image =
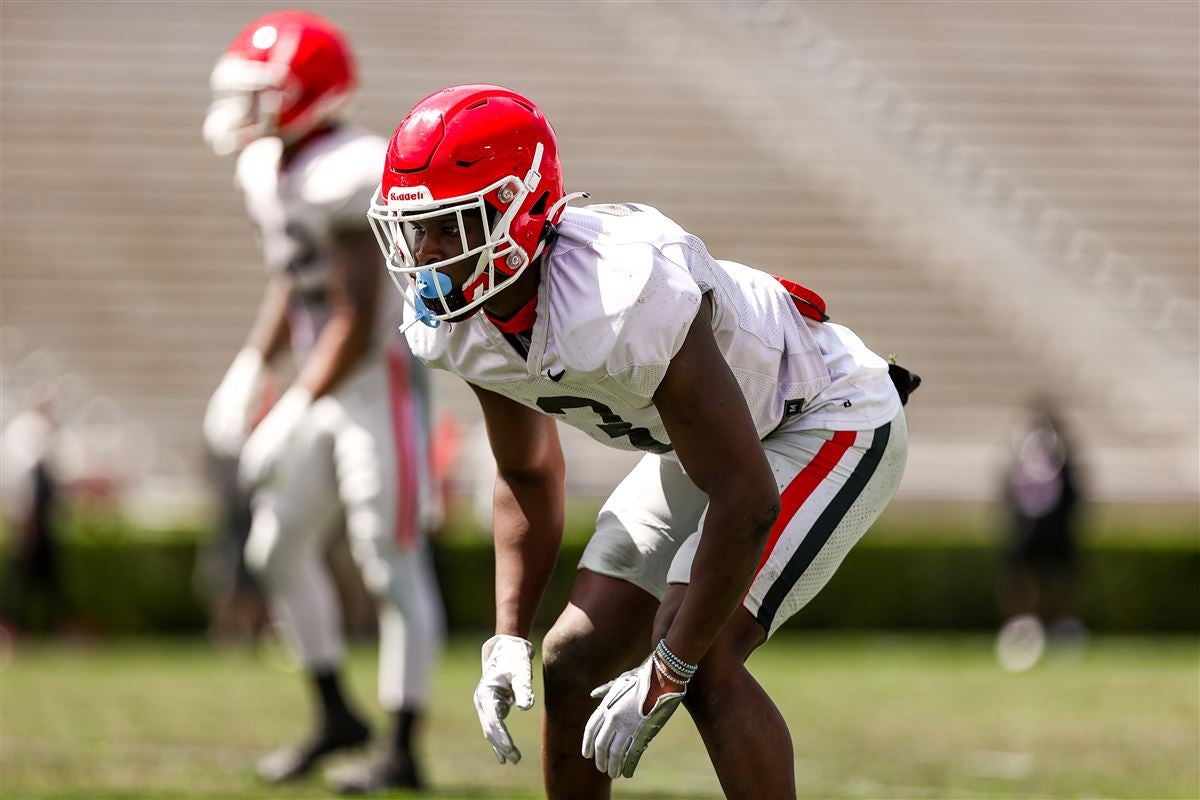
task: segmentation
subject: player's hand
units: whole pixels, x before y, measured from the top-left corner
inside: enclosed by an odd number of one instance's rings
[[[514,743],[504,722],[513,704],[524,711],[531,708],[534,701],[532,685],[532,664],[533,644],[523,638],[507,635],[497,635],[485,642],[482,649],[482,676],[474,694],[474,702],[484,734],[500,763],[518,763],[522,755]]]
[[[272,474],[305,413],[312,403],[311,393],[303,387],[293,386],[280,399],[247,439],[242,449],[239,461],[239,479],[244,487],[252,489],[262,485]]]
[[[238,353],[208,403],[203,422],[203,432],[206,442],[213,453],[220,456],[233,457],[237,456],[245,440],[252,412],[260,393],[265,364],[261,353],[253,347],[245,347]]]
[[[597,769],[615,779],[621,776],[632,777],[639,761],[649,743],[667,721],[682,701],[687,687],[678,692],[666,691],[658,695],[647,713],[643,713],[655,674],[652,656],[637,667],[624,672],[617,678],[595,689],[590,696],[600,698],[601,702],[588,721],[584,732],[582,754],[585,758],[594,758]]]

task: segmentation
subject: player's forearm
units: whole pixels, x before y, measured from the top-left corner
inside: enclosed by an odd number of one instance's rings
[[[779,510],[777,493],[759,492],[763,499],[757,502],[747,502],[752,495],[736,493],[725,500],[711,499],[699,546],[692,565],[691,580],[683,601],[666,635],[667,644],[674,653],[690,663],[698,663],[707,652],[744,597],[756,570],[769,532]]]
[[[562,539],[564,502],[562,476],[554,471],[524,475],[499,475],[496,481],[493,518],[496,568],[496,632],[528,638],[537,608],[553,570]]]
[[[258,311],[256,318],[248,335],[244,346],[255,349],[262,354],[264,362],[269,363],[284,349],[288,342],[289,324],[287,312],[290,289],[290,280],[285,277],[276,277],[269,282]]]
[[[369,347],[369,332],[366,327],[350,315],[335,315],[322,329],[309,356],[302,367],[296,383],[309,391],[314,399],[333,390],[358,364]]]

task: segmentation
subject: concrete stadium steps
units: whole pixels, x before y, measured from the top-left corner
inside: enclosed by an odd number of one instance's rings
[[[1017,410],[1033,390],[1064,387],[1058,365],[1011,331],[1007,320],[981,314],[981,300],[914,262],[913,249],[896,248],[895,231],[870,227],[853,207],[854,192],[821,170],[872,171],[870,162],[838,164],[839,155],[799,169],[781,164],[780,148],[839,135],[816,119],[767,138],[751,136],[708,85],[727,80],[692,34],[716,22],[719,34],[736,42],[737,30],[720,30],[721,6],[668,4],[470,3],[300,5],[332,15],[355,41],[364,73],[356,119],[386,135],[415,100],[439,86],[480,79],[514,86],[536,98],[555,122],[563,147],[568,190],[592,190],[592,202],[637,201],[655,205],[705,240],[713,254],[793,277],[825,294],[834,315],[882,353],[893,352],[927,378],[909,417],[931,456],[919,456],[904,490],[923,497],[987,495],[986,467],[1001,454]],[[246,332],[264,279],[253,238],[232,185],[232,160],[217,161],[199,140],[211,65],[235,32],[269,5],[270,4],[6,3],[0,6],[0,84],[4,290],[0,304],[7,333],[51,354],[92,395],[106,399],[125,425],[149,428],[155,477],[200,487],[199,420],[206,400]],[[1178,272],[1179,253],[1194,245],[1186,206],[1159,200],[1177,190],[1190,119],[1180,82],[1192,74],[1150,32],[1135,25],[1120,52],[1154,61],[1164,80],[1147,93],[1120,79],[1123,72],[1101,57],[1078,66],[1081,103],[1057,103],[1049,129],[1026,120],[1025,91],[1039,64],[960,52],[952,37],[929,36],[922,21],[873,28],[842,9],[819,4],[811,12],[839,34],[869,44],[894,79],[926,88],[929,105],[1020,168],[1025,179],[1100,230],[1123,229],[1120,247],[1194,296]],[[599,450],[579,434],[564,432],[572,479],[596,491],[613,482],[636,456]],[[1131,438],[1106,397],[1068,392],[1072,421],[1088,441],[1127,446]],[[475,419],[474,400],[460,382],[437,378],[443,406]],[[1079,144],[1075,131],[1110,128],[1115,111],[1131,122],[1115,138],[1091,133]],[[23,356],[4,350],[6,411],[20,388],[8,368]],[[1035,23],[1028,52],[1055,52]],[[654,14],[668,14],[679,26],[634,28]],[[766,71],[757,85],[786,84],[790,76]],[[681,37],[670,64],[660,52],[669,36]],[[1079,31],[1078,53],[1093,51],[1090,29]]]
[[[657,5],[661,15],[644,28],[657,31],[688,24],[686,40],[665,42],[662,69],[684,82],[692,76],[711,85],[712,106],[728,115],[752,120],[749,130],[756,125],[768,128],[767,140],[781,158],[790,160],[801,174],[834,176],[825,182],[833,195],[844,195],[847,215],[864,217],[862,206],[878,205],[875,221],[867,221],[864,232],[894,246],[912,238],[912,232],[892,224],[897,202],[919,207],[913,180],[928,185],[930,176],[921,174],[916,164],[907,169],[908,182],[893,183],[891,196],[876,197],[888,187],[887,172],[898,173],[878,144],[866,148],[851,141],[870,138],[868,132],[887,145],[888,131],[871,119],[830,112],[846,100],[843,82],[854,88],[856,83],[840,74],[814,75],[824,69],[845,66],[825,42],[808,33],[804,60],[794,56],[794,42],[787,37],[808,24],[794,18],[809,7],[790,4],[762,4],[758,6],[701,4],[696,15],[666,3]],[[989,246],[1000,244],[1009,252],[1005,272],[977,276],[975,289],[983,289],[984,302],[975,302],[966,294],[956,298],[965,306],[992,306],[993,328],[1013,328],[1001,334],[1013,344],[1014,334],[1023,338],[1027,357],[1038,363],[1046,359],[1046,347],[1062,349],[1062,332],[1069,332],[1078,340],[1058,355],[1058,372],[1067,377],[1084,358],[1089,352],[1115,345],[1120,357],[1107,361],[1108,376],[1095,371],[1083,385],[1066,379],[1064,387],[1071,403],[1079,397],[1103,396],[1112,383],[1114,364],[1156,364],[1138,378],[1154,376],[1144,384],[1145,390],[1158,389],[1155,397],[1112,399],[1104,414],[1087,427],[1101,433],[1140,437],[1148,433],[1130,412],[1131,400],[1142,405],[1148,400],[1162,407],[1164,398],[1178,416],[1175,422],[1159,427],[1160,435],[1184,435],[1184,443],[1195,439],[1194,402],[1195,386],[1188,376],[1196,370],[1187,357],[1176,358],[1155,343],[1127,341],[1139,322],[1125,303],[1086,297],[1088,293],[1063,282],[1057,266],[1042,276],[1026,267],[1009,275],[1009,286],[997,287],[995,278],[1018,266],[1022,256],[995,231]],[[945,239],[948,232],[959,233],[955,223],[962,221],[961,201],[926,192],[924,217],[933,229],[939,217],[944,217],[944,231],[930,232],[929,240]],[[970,263],[996,261],[987,250],[980,251],[987,237],[973,245],[981,258],[970,259],[968,241],[958,243],[958,262],[940,270],[943,291],[970,272]],[[790,129],[815,139],[841,137],[835,147],[804,146],[771,139]],[[1004,312],[1004,303],[1019,311],[1030,297],[1055,300],[1021,323]],[[646,4],[625,4],[624,21],[628,35],[637,35],[646,14]],[[798,89],[806,83],[820,83],[814,77],[825,79],[824,93]],[[1088,345],[1081,334],[1098,326],[1106,329]],[[908,267],[918,269],[928,260],[910,251]],[[1056,333],[1051,339],[1037,332],[1053,319]],[[1056,131],[1040,131],[1040,141],[1060,141]],[[935,241],[925,246],[934,257],[944,246]],[[1184,237],[1192,236],[1195,221],[1177,231]],[[970,236],[979,236],[980,221],[975,219]],[[880,228],[893,228],[889,241]],[[1142,320],[1146,327],[1154,327],[1155,320]],[[870,80],[859,75],[859,88]],[[846,125],[858,123],[860,131]],[[745,95],[758,95],[747,102]],[[708,64],[707,73],[699,65]]]
[[[712,156],[695,168],[681,172],[678,205],[665,206],[673,209],[697,202],[687,199],[718,187],[723,202],[728,194],[734,195],[730,202],[708,207],[710,223],[702,227],[712,250],[720,256],[723,237],[742,237],[736,244],[738,257],[768,269],[786,265],[785,273],[809,283],[833,298],[849,323],[873,342],[927,326],[932,334],[924,340],[947,339],[960,331],[980,329],[979,321],[972,312],[973,303],[952,297],[948,289],[909,264],[898,262],[888,241],[871,241],[872,236],[851,213],[836,214],[831,222],[830,199],[823,185],[811,189],[803,175],[781,174],[778,153],[748,140],[744,129],[723,137],[713,137]],[[743,55],[751,46],[737,38],[738,32],[722,26],[718,31],[702,30],[713,38],[689,38],[698,31],[690,27],[688,42],[666,58],[662,77],[687,91],[687,76],[707,80],[701,65],[713,61],[708,71],[721,71],[716,41]],[[1009,348],[1003,332],[993,331],[996,347],[984,346],[972,354],[1000,376],[998,382],[1019,392],[1032,390],[1028,367]],[[829,238],[837,237],[843,259],[806,258],[807,232],[791,230],[785,220],[804,221],[806,212],[818,207]],[[800,115],[793,127],[801,154],[805,141],[837,137],[838,130],[821,127],[821,121],[804,115],[805,109],[782,90],[777,96],[778,104]],[[706,97],[707,113],[718,127],[728,117],[742,116],[742,109],[722,105],[723,98]],[[959,416],[973,405],[972,398],[961,394],[942,397],[935,407]],[[649,30],[661,30],[689,16],[680,6],[665,4],[664,17],[647,24]],[[646,4],[633,4],[624,20],[617,11],[614,24],[638,26]],[[784,81],[788,76],[759,69],[759,84]],[[855,301],[875,300],[871,314],[853,314]],[[732,165],[739,181],[734,187],[722,178]],[[737,87],[745,76],[740,73],[729,81]],[[835,297],[838,286],[845,286],[845,297]],[[870,165],[855,163],[851,166],[869,172]],[[763,204],[747,208],[741,204],[757,200]],[[782,151],[791,148],[790,142],[778,142]],[[921,312],[929,315],[919,322],[912,318]],[[746,93],[764,90],[747,84]],[[862,286],[872,286],[872,293],[862,293]],[[923,394],[922,405],[935,399]],[[930,382],[930,391],[936,393],[936,380]],[[705,208],[697,208],[697,217],[704,216]],[[955,360],[951,372],[963,365]],[[806,167],[803,154],[796,160]],[[905,303],[908,297],[922,302]]]
[[[1194,301],[1200,298],[1200,274],[1197,269],[1200,205],[1195,177],[1200,166],[1200,66],[1197,61],[1200,15],[1195,4],[1161,2],[1088,4],[1072,3],[1012,4],[973,3],[970,14],[946,14],[947,8],[933,2],[886,9],[883,3],[806,3],[805,11],[943,125],[955,130],[1021,183],[1044,194],[1054,204],[1073,214],[1083,226],[1101,231],[1117,249]]]

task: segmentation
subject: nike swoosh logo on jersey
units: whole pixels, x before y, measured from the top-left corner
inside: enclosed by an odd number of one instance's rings
[[[557,374],[553,374],[551,370],[547,369],[544,374],[544,376],[554,382],[559,382],[565,374],[565,369],[560,370]]]

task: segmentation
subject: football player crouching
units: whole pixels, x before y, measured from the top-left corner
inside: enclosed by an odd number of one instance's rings
[[[542,642],[546,697],[542,765],[548,798],[608,798],[613,778],[632,776],[651,739],[682,704],[694,719],[728,798],[783,798],[795,795],[792,745],[783,715],[746,668],[746,658],[816,594],[891,499],[903,473],[908,441],[902,398],[915,384],[870,350],[851,330],[829,321],[822,297],[803,286],[710,254],[702,241],[650,206],[632,204],[567,207],[555,132],[536,104],[514,91],[491,85],[464,85],[441,90],[418,103],[399,124],[382,164],[382,183],[369,212],[390,271],[407,301],[407,339],[419,360],[463,377],[478,396],[499,470],[495,490],[496,630],[482,647],[482,676],[473,695],[483,732],[500,763],[516,763],[523,756],[503,721],[511,709],[533,706],[531,623],[562,542],[564,461],[555,428],[559,420],[582,430],[602,444],[646,454],[605,503],[581,560],[569,603]]]

